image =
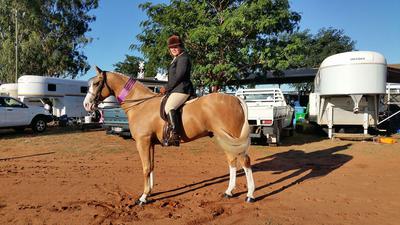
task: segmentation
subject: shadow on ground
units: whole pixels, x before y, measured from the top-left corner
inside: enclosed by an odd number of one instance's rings
[[[327,139],[327,135],[324,133],[307,133],[295,132],[293,136],[282,136],[280,142],[277,146],[285,146],[300,145],[307,144],[315,142],[319,142],[319,141]],[[268,146],[268,145],[265,140],[261,139],[252,139],[252,145],[263,146]],[[272,147],[275,145],[269,145]]]
[[[42,133],[34,133],[31,128],[27,128],[23,131],[16,131],[12,129],[0,129],[0,138],[3,139],[14,139],[30,137],[44,136],[55,135],[71,133],[88,132],[101,130],[105,130],[104,129],[100,127],[92,129],[85,130],[78,126],[61,127],[55,126],[50,126]]]
[[[277,175],[291,171],[293,172],[272,182],[259,183],[256,189],[256,200],[261,200],[265,198],[279,193],[293,186],[301,183],[309,179],[323,177],[342,166],[353,158],[352,156],[337,152],[343,151],[349,148],[351,144],[344,145],[315,151],[309,153],[299,150],[291,150],[255,160],[252,167],[256,177],[261,172],[269,171]],[[154,193],[152,196],[157,197],[152,200],[160,200],[178,196],[211,186],[223,182],[228,182],[229,178],[229,174],[224,174],[226,175],[219,176],[166,191]],[[279,188],[261,196],[257,196],[257,192],[270,186],[278,184],[293,178],[296,179],[288,185],[283,185]],[[238,177],[245,175],[242,170],[238,172]],[[234,195],[236,197],[246,193],[247,192],[241,192]]]

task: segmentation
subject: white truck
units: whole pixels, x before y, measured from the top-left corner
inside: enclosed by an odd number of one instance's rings
[[[287,129],[290,135],[293,134],[293,123],[292,123],[294,111],[293,107],[292,107],[286,103],[283,93],[279,88],[264,88],[262,89],[241,89],[237,91],[235,95],[244,99],[248,107],[248,119],[250,127],[250,137],[253,139],[257,139],[264,144],[275,146],[279,144],[283,129]]]
[[[25,104],[14,98],[7,96],[0,96],[0,128],[12,128],[18,131],[22,131],[27,127],[31,127],[34,132],[40,133],[46,130],[48,121],[49,123],[53,118],[51,114],[46,110],[42,107],[36,106],[29,106]]]

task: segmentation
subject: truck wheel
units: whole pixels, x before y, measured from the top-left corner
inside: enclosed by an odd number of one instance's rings
[[[32,130],[36,133],[41,133],[45,131],[47,127],[47,123],[46,122],[43,118],[39,117],[36,118],[35,117],[31,124],[31,126]]]
[[[281,129],[278,128],[276,136],[276,144],[279,145],[280,144],[281,134]]]
[[[274,122],[273,128],[274,126],[273,136],[276,140],[275,143],[270,143],[270,146],[275,146],[275,147],[279,145],[280,144],[281,130],[282,129],[281,126],[281,122],[279,119],[278,122],[277,120],[275,124]]]
[[[266,146],[270,143],[268,143],[268,138],[263,134],[260,135],[262,136],[258,139],[259,143],[260,144],[264,146]]]

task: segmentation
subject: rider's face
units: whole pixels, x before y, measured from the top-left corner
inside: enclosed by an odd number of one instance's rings
[[[171,52],[172,56],[176,57],[177,56],[182,52],[182,50],[178,45],[177,47],[173,47],[169,48],[170,52]]]

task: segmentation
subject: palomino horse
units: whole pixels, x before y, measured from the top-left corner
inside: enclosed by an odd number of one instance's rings
[[[250,163],[250,159],[247,153],[250,144],[249,133],[249,127],[247,119],[247,108],[245,102],[237,97],[218,93],[214,93],[199,98],[193,102],[185,105],[182,110],[182,142],[188,142],[206,136],[214,136],[217,140],[218,145],[224,150],[229,164],[230,178],[228,187],[224,194],[225,197],[232,197],[232,190],[234,189],[236,181],[236,163],[238,159],[244,170],[246,177],[248,190],[246,200],[248,202],[255,202],[253,194],[255,187]],[[154,157],[154,145],[160,143],[162,139],[164,122],[160,116],[160,107],[162,96],[155,93],[139,82],[119,73],[109,72],[103,71],[96,67],[97,75],[91,80],[89,90],[84,101],[84,106],[87,111],[91,111],[95,109],[100,101],[111,95],[115,95],[118,99],[128,118],[130,131],[136,143],[142,163],[144,178],[144,192],[137,202],[141,205],[148,202],[147,198],[151,193],[154,183],[153,179]]]

